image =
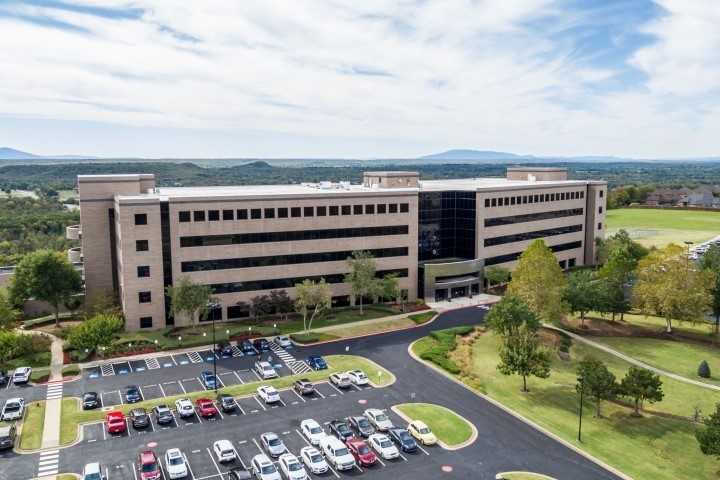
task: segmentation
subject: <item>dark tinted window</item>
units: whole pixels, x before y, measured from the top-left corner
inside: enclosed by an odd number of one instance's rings
[[[251,209],[251,219],[260,219],[262,218],[261,214],[262,215],[261,209],[257,208],[259,209]]]
[[[317,216],[326,216],[327,214],[327,207],[323,206],[318,206],[316,209]]]
[[[287,218],[288,216],[288,208],[284,207],[277,209],[278,217],[279,218]]]
[[[329,212],[331,216],[335,216],[339,215],[339,207],[337,206],[330,206],[329,208]]]
[[[147,214],[141,213],[143,214],[135,214],[135,225],[147,225]]]
[[[190,211],[180,211],[179,214],[179,222],[190,222],[191,220],[191,218]]]
[[[194,211],[193,213],[193,217],[195,222],[205,221],[205,211]]]
[[[313,217],[314,215],[314,207],[310,206],[307,206],[303,208],[303,215],[306,217]]]
[[[153,326],[152,317],[140,317],[140,328],[150,328]]]
[[[264,217],[267,219],[275,218],[275,209],[273,208],[265,208],[264,211]]]
[[[208,220],[211,221],[219,221],[220,219],[220,214],[219,210],[212,210],[208,211]]]
[[[248,216],[247,209],[237,209],[236,214],[237,212],[237,219],[240,220],[244,220],[248,219]]]
[[[148,240],[136,240],[136,250],[137,252],[144,251],[148,251],[149,249],[149,245]]]
[[[148,303],[152,301],[151,295],[151,291],[146,291],[144,292],[139,292],[138,295],[138,299],[139,303]]]
[[[301,208],[299,207],[292,207],[291,210],[291,217],[296,218],[301,217]]]
[[[223,220],[234,220],[234,211],[231,209],[225,209],[227,210],[223,210]]]
[[[148,266],[138,266],[137,269],[138,277],[149,277],[150,275],[150,267]]]

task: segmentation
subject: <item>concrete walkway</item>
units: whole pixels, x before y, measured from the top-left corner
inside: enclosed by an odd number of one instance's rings
[[[46,408],[41,449],[53,448],[60,446],[60,432],[61,412],[62,398],[54,398],[46,400]],[[63,380],[62,371],[64,364],[63,344],[62,340],[50,334],[46,334],[52,339],[50,373],[49,382],[57,382]]]
[[[676,380],[704,388],[720,391],[720,386],[710,384],[695,380],[672,373],[660,369],[649,365],[635,359],[615,350],[571,332],[562,329],[553,325],[543,324],[545,328],[561,332],[567,335],[573,339],[582,342],[606,352],[633,364],[662,375],[667,376]]]

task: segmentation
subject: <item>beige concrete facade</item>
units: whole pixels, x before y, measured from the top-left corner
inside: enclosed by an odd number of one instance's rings
[[[354,250],[375,250],[378,271],[408,271],[398,279],[399,286],[408,290],[410,300],[433,294],[436,277],[439,285],[461,286],[482,288],[482,268],[488,261],[512,268],[519,253],[540,234],[551,248],[564,247],[555,253],[564,267],[591,263],[594,258],[594,237],[604,233],[605,182],[567,181],[564,169],[508,169],[508,179],[479,179],[420,181],[417,172],[366,172],[362,185],[335,183],[271,186],[156,188],[153,175],[80,176],[78,181],[87,295],[105,289],[117,290],[125,314],[127,330],[157,329],[166,327],[165,287],[185,274],[195,282],[212,285],[222,307],[222,320],[237,318],[237,301],[251,303],[252,298],[274,289],[285,289],[294,298],[293,285],[305,278],[329,278],[334,301],[347,303],[350,289],[341,279],[347,271],[346,257]],[[418,235],[419,197],[426,191],[463,191],[475,196],[475,257],[434,262],[419,278]],[[523,221],[486,226],[486,221],[519,217]],[[176,327],[188,323],[187,319],[175,318]],[[485,245],[500,238],[506,243]],[[80,236],[79,227],[68,233]]]

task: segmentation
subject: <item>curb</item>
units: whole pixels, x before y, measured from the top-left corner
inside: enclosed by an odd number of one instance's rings
[[[473,423],[458,414],[452,410],[440,405],[432,404],[427,404],[443,409],[452,413],[463,420],[471,427],[472,433],[469,439],[462,443],[454,446],[450,446],[438,439],[437,444],[442,448],[449,451],[457,450],[465,447],[473,443],[479,436],[477,429]],[[400,411],[395,405],[390,408],[398,415],[409,423],[413,420]]]

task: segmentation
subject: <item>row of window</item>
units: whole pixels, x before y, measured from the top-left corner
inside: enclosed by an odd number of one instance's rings
[[[345,261],[352,255],[352,251],[346,251],[320,252],[297,254],[266,256],[235,258],[209,260],[187,261],[181,263],[181,272],[187,272],[248,268],[277,266],[299,264],[328,262]],[[408,247],[397,247],[395,248],[372,249],[368,250],[375,258],[395,257],[408,255]]]
[[[574,208],[576,209],[571,209],[552,211],[518,215],[512,216],[507,216],[485,219],[484,224],[485,227],[490,227],[515,224],[529,222],[560,218],[571,216],[583,215],[585,209],[581,208]]]
[[[521,251],[513,253],[487,258],[484,263],[486,267],[487,266],[505,263],[514,261],[518,259],[523,252]],[[582,241],[577,241],[551,246],[549,247],[553,253],[557,252],[580,248],[582,247]]]
[[[539,238],[561,235],[571,233],[580,232],[584,229],[582,224],[567,226],[529,232],[524,232],[513,234],[489,238],[484,239],[484,246],[487,247],[504,244],[530,240],[533,240]]]
[[[485,208],[513,205],[517,205],[550,202],[570,200],[583,199],[585,191],[579,191],[552,193],[506,197],[488,198],[485,199]]]
[[[386,214],[409,213],[409,203],[392,203],[387,204],[345,205],[318,206],[267,208],[239,209],[181,211],[178,214],[179,222],[186,222],[221,221],[260,219],[290,218],[336,216],[341,215],[363,215]]]
[[[408,225],[395,225],[391,226],[328,229],[310,230],[275,232],[267,232],[239,234],[194,236],[180,237],[180,247],[201,247],[225,245],[299,241],[330,239],[352,238],[399,235],[407,235],[409,230]]]

